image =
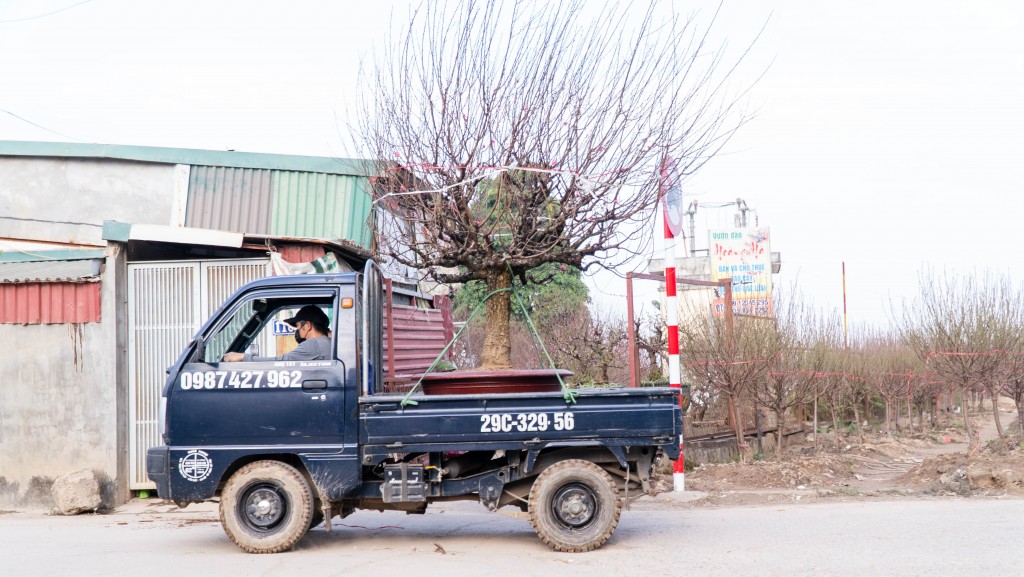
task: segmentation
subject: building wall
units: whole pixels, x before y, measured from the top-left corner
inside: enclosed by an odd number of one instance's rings
[[[116,501],[115,488],[118,475],[118,414],[123,388],[118,385],[116,314],[106,314],[100,323],[36,324],[32,325],[0,324],[0,341],[4,348],[0,361],[0,503],[17,504],[25,502],[48,503],[49,486],[57,476],[83,468],[93,469],[100,479],[105,506],[113,506]],[[115,311],[114,275],[109,269],[104,275],[101,306],[104,311]]]
[[[0,503],[49,502],[49,486],[56,477],[83,468],[94,469],[102,483],[104,504],[110,507],[124,500],[126,493],[118,479],[123,476],[126,462],[121,454],[124,440],[125,376],[118,364],[124,348],[118,341],[118,322],[123,323],[123,298],[115,298],[116,284],[124,260],[118,249],[111,247],[101,279],[99,322],[28,324],[0,324],[0,342],[4,346],[0,359]],[[108,159],[33,157],[0,157],[0,238],[74,245],[107,247],[101,235],[104,220],[163,225],[170,224],[175,187],[175,165]]]
[[[28,157],[0,157],[0,238],[31,240],[98,246],[106,246],[101,237],[103,220],[117,220],[121,222],[170,225],[175,183],[175,166],[108,159],[71,159]]]
[[[102,237],[104,220],[136,224],[178,225],[185,201],[194,226],[254,233],[298,234],[369,244],[365,223],[370,201],[364,176],[299,174],[324,162],[331,171],[340,166],[334,159],[273,158],[268,166],[266,156],[195,151],[0,142],[0,240],[17,244],[38,242],[59,244],[63,248],[104,247],[108,253],[101,277],[99,322],[0,324],[0,503],[48,502],[50,482],[60,475],[83,468],[93,469],[102,481],[105,506],[113,506],[127,499],[128,451],[128,397],[126,257],[120,245],[107,243]],[[241,163],[238,169],[219,169],[245,177],[221,186],[215,177],[218,171],[207,164],[214,156]],[[248,177],[269,172],[288,174],[287,184],[270,191],[267,179],[255,183]],[[248,225],[229,224],[242,208],[256,212],[245,213]],[[180,165],[189,166],[196,181],[182,183]],[[139,155],[138,159],[109,156],[118,151]],[[280,204],[271,197],[270,192],[282,195]],[[195,185],[204,176],[205,188]],[[262,206],[246,206],[257,200]],[[188,199],[180,197],[187,187]]]

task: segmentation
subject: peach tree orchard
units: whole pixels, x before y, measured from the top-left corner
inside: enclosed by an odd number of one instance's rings
[[[722,46],[711,46],[708,37],[716,14],[686,17],[657,2],[638,10],[635,4],[567,2],[487,2],[421,3],[387,35],[387,43],[366,68],[359,119],[354,129],[364,153],[378,159],[373,189],[380,256],[419,270],[445,284],[481,280],[493,295],[486,303],[487,326],[482,356],[482,368],[510,367],[510,286],[545,263],[560,263],[586,271],[592,267],[615,268],[648,248],[663,180],[660,168],[670,158],[675,179],[687,178],[715,155],[745,119],[727,80],[743,55],[726,63]]]

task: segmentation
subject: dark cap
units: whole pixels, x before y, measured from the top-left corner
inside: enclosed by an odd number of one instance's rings
[[[284,320],[284,322],[294,328],[300,321],[307,321],[321,329],[326,329],[329,324],[329,319],[320,307],[313,305],[306,305],[301,308],[295,316]]]

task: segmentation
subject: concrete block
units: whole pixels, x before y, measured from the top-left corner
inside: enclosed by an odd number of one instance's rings
[[[101,503],[100,486],[95,474],[91,469],[83,469],[69,473],[57,478],[54,482],[51,491],[57,512],[62,515],[74,515],[85,512],[94,511],[100,507]]]
[[[975,489],[1001,489],[1007,487],[1011,481],[1012,475],[1005,471],[1000,471],[990,466],[982,465],[971,465],[968,470],[968,476],[971,487]]]

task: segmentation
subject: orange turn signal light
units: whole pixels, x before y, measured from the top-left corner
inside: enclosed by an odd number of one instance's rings
[[[349,309],[353,308],[354,304],[354,299],[349,297],[345,297],[347,298],[342,298],[341,303],[341,309]]]

